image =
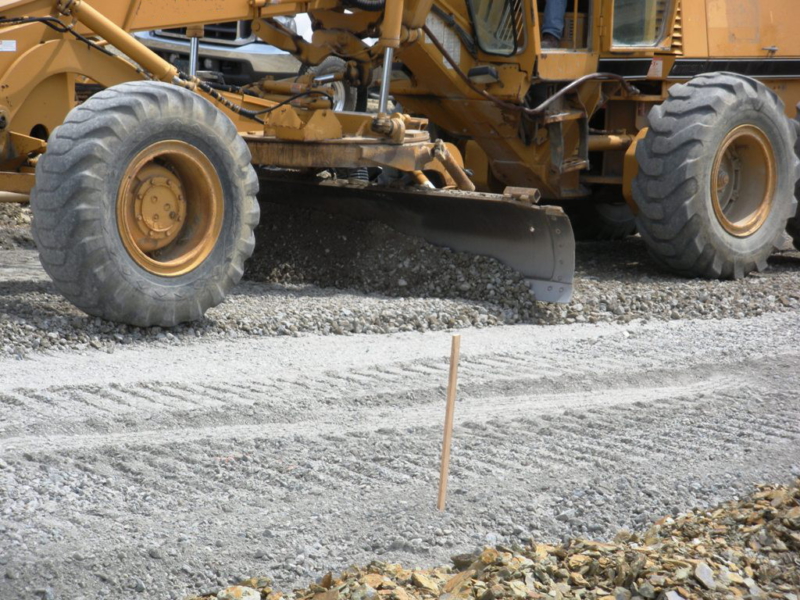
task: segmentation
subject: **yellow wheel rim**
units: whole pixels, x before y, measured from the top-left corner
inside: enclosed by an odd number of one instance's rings
[[[178,277],[194,270],[211,254],[221,233],[224,214],[224,200],[221,183],[213,165],[203,153],[189,144],[178,141],[162,141],[147,147],[132,160],[122,179],[117,200],[117,222],[122,242],[132,259],[141,267],[152,274],[167,277]]]
[[[711,194],[715,216],[725,230],[736,237],[748,237],[757,232],[763,225],[770,213],[776,188],[777,170],[773,147],[767,135],[758,127],[751,125],[743,125],[734,129],[727,135],[715,157],[711,178]]]

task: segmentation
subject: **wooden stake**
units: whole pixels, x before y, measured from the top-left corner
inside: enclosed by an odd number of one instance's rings
[[[458,368],[460,353],[460,335],[454,335],[452,339],[449,379],[443,444],[441,462],[440,481],[438,501],[438,511],[444,511],[446,500],[453,426],[455,402],[456,398]]]

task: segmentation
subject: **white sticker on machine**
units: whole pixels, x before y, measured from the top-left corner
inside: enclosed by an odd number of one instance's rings
[[[438,39],[457,64],[461,63],[461,42],[457,34],[446,23],[441,17],[430,12],[425,22],[433,35]],[[443,63],[448,69],[452,68],[444,58]],[[426,39],[426,43],[433,44],[430,40]]]
[[[0,52],[17,52],[17,44],[16,40],[0,40]]]
[[[656,57],[652,60],[647,76],[648,79],[658,79],[663,78],[664,74],[664,59],[660,57]]]

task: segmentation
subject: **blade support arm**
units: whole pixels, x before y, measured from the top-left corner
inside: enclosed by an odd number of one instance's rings
[[[64,16],[72,16],[79,22],[114,46],[148,71],[156,78],[162,81],[171,82],[179,73],[178,69],[152,51],[122,28],[106,17],[84,0],[59,0],[58,9]]]

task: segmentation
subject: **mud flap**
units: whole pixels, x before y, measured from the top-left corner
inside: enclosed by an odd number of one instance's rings
[[[571,299],[575,264],[575,241],[569,220],[560,207],[534,205],[493,194],[444,190],[405,190],[376,186],[360,187],[335,183],[315,183],[262,178],[260,199],[264,201],[282,204],[298,205],[347,215],[360,220],[380,221],[408,235],[420,237],[435,245],[448,247],[458,251],[493,257],[522,274],[539,301],[565,303]]]

